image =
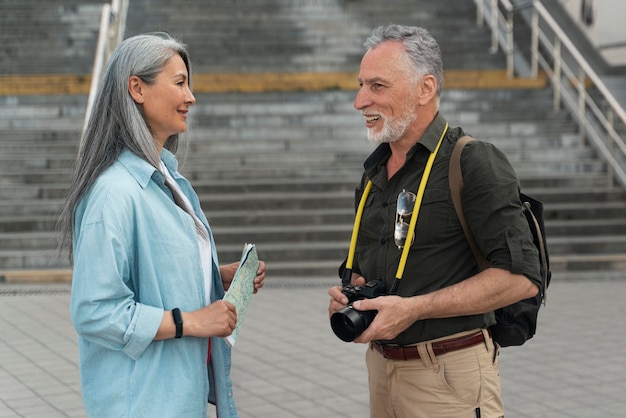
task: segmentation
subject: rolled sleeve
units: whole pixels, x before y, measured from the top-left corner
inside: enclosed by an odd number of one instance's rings
[[[70,307],[73,322],[78,333],[87,340],[114,350],[120,350],[135,360],[143,353],[154,338],[163,318],[163,308],[143,305],[137,301],[138,297],[127,283],[130,271],[128,255],[133,253],[128,250],[129,243],[125,237],[132,236],[128,231],[124,231],[107,223],[105,216],[96,209],[86,213],[85,223],[75,236],[75,262],[73,274],[72,291],[73,295]]]
[[[532,241],[532,235],[523,212],[523,208],[519,198],[519,182],[512,166],[504,154],[490,143],[474,141],[467,145],[462,154],[462,165],[464,184],[462,195],[465,214],[471,229],[482,251],[493,266],[504,269],[516,274],[523,274],[536,283],[540,283],[538,252]]]
[[[143,353],[155,336],[163,318],[163,309],[140,304],[136,300],[136,296],[124,280],[129,268],[123,241],[104,224],[103,220],[89,222],[78,232],[72,286],[73,297],[70,307],[73,321],[78,333],[86,339],[114,350],[121,350],[134,360]]]
[[[135,308],[135,312],[124,336],[124,340],[127,342],[122,351],[133,359],[139,358],[153,340],[162,321],[164,310],[162,309],[141,304],[136,304]]]

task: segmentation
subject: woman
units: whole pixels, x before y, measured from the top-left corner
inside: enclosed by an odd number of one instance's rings
[[[95,417],[206,417],[207,401],[216,404],[220,417],[236,417],[230,377],[231,351],[221,337],[229,336],[237,323],[234,305],[221,300],[237,268],[237,263],[219,267],[214,241],[196,194],[187,180],[178,173],[174,155],[182,132],[186,130],[188,108],[196,102],[190,88],[191,67],[184,45],[164,34],[146,34],[127,39],[118,46],[109,59],[82,140],[70,193],[61,218],[63,242],[73,264],[71,316],[79,338],[81,380],[84,403],[88,414]],[[266,265],[260,261],[254,291],[262,287]]]

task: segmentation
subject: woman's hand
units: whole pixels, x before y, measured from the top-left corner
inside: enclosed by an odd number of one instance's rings
[[[186,336],[205,337],[205,338],[214,336],[219,337],[226,337],[231,335],[237,324],[237,315],[235,306],[231,303],[223,300],[219,300],[214,303],[192,312],[183,312],[183,335]]]
[[[239,265],[239,262],[231,263],[232,264],[223,265],[219,267],[221,279],[223,284],[224,290],[228,290],[233,279],[237,269]]]
[[[228,290],[236,272],[240,262],[236,262],[226,265],[220,266],[220,273],[224,290]],[[254,293],[256,294],[259,289],[263,287],[265,277],[266,269],[266,265],[264,261],[259,260],[258,265],[257,274],[254,280]]]
[[[192,312],[181,312],[183,323],[183,336],[203,337],[206,338],[214,336],[221,337],[225,337],[231,335],[237,324],[237,315],[235,306],[231,303],[223,300],[219,300],[211,304]],[[162,322],[153,340],[160,340],[174,338],[176,331],[172,311],[164,311]]]
[[[258,268],[257,270],[257,274],[254,280],[254,293],[256,294],[260,288],[262,288],[264,284],[265,275],[266,271],[266,265],[264,261],[259,260]]]

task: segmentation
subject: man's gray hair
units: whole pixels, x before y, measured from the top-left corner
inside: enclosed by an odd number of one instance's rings
[[[380,26],[373,30],[369,37],[365,40],[364,45],[367,51],[375,48],[382,43],[388,41],[398,41],[402,42],[405,48],[409,62],[416,73],[416,79],[425,75],[433,75],[437,83],[436,97],[440,96],[443,83],[443,65],[440,48],[437,42],[425,28],[392,24],[388,26]]]

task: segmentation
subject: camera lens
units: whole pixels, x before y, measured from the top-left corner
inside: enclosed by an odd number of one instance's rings
[[[331,327],[337,337],[346,342],[351,342],[361,334],[371,323],[376,313],[375,311],[356,311],[350,306],[348,306],[335,313],[331,316]]]

